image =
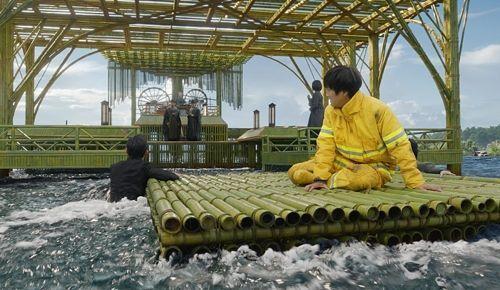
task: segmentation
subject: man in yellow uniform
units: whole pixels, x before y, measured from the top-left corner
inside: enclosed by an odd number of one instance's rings
[[[317,151],[313,159],[293,166],[288,173],[292,181],[298,185],[306,185],[306,191],[324,188],[342,188],[357,190],[382,187],[385,183],[391,180],[391,173],[398,165],[407,187],[438,191],[442,190],[437,186],[425,183],[422,175],[418,169],[415,157],[411,150],[411,146],[404,129],[388,106],[379,100],[365,95],[359,90],[362,84],[361,74],[354,68],[343,66],[338,66],[329,70],[324,77],[324,84],[330,103],[325,110],[324,119],[321,131],[317,139]]]

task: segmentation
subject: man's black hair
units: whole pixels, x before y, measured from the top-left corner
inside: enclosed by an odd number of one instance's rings
[[[331,89],[337,94],[343,91],[347,92],[349,98],[352,98],[357,91],[361,88],[362,83],[362,79],[361,75],[357,69],[341,65],[332,68],[325,74],[324,79],[324,84],[325,88]]]
[[[312,89],[315,91],[321,91],[322,89],[322,84],[320,80],[314,80],[312,83]]]
[[[413,153],[415,156],[416,159],[418,155],[418,145],[416,141],[412,138],[409,139],[409,140],[411,144],[411,146]]]
[[[136,135],[136,136],[131,137],[128,139],[126,147],[128,156],[132,159],[142,159],[147,149],[147,142],[144,136],[140,135]]]

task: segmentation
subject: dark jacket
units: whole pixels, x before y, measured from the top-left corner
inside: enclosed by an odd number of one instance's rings
[[[163,123],[164,140],[174,141],[178,141],[180,139],[181,131],[181,121],[180,114],[179,110],[175,107],[170,107],[168,108],[167,108],[164,116]]]
[[[200,141],[201,139],[201,112],[199,108],[194,107],[190,109],[188,116],[187,130],[186,139],[190,141]]]
[[[434,174],[440,174],[440,173],[442,170],[430,163],[417,162],[417,168],[422,172]]]
[[[135,200],[140,196],[145,196],[145,189],[149,178],[155,178],[159,180],[176,180],[180,178],[177,175],[169,171],[156,168],[152,168],[151,164],[141,159],[130,159],[116,163],[111,166],[110,181],[110,194],[109,201],[114,202],[118,201],[125,197],[130,200]]]
[[[309,99],[310,113],[308,124],[308,127],[321,127],[323,122],[324,115],[323,98],[322,94],[318,91],[315,91],[312,96],[313,97]]]

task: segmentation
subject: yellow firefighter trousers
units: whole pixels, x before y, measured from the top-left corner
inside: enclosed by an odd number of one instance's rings
[[[361,190],[382,187],[384,183],[390,180],[390,177],[367,164],[357,164],[350,168],[344,168],[334,165],[331,170],[332,175],[327,182],[327,186],[330,188],[342,188],[352,190]],[[304,186],[314,182],[314,177],[313,173],[314,167],[314,160],[310,160],[293,165],[288,171],[288,176],[293,183],[300,186]]]

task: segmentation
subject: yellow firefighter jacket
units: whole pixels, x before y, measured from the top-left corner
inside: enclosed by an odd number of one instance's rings
[[[357,164],[368,164],[390,178],[390,174],[398,165],[407,187],[414,188],[424,184],[423,176],[417,168],[416,160],[406,133],[394,114],[387,105],[375,98],[365,95],[359,90],[344,107],[340,109],[329,105],[325,110],[323,125],[317,140],[318,150],[315,156],[316,163],[313,171],[315,179],[326,180],[332,175],[332,168],[348,168],[353,167]]]

